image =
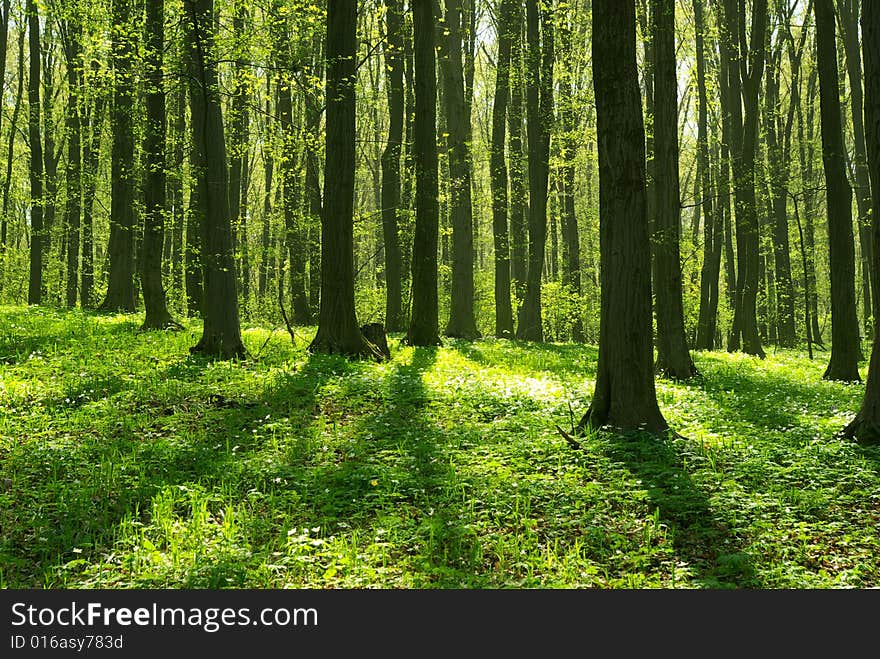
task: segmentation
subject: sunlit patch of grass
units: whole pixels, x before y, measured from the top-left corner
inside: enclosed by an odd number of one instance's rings
[[[138,333],[139,316],[3,307],[0,313],[0,584],[9,587],[62,587],[695,588],[827,588],[880,586],[880,489],[877,452],[835,437],[859,405],[864,386],[821,381],[825,363],[791,351],[772,352],[762,361],[740,354],[694,353],[704,379],[688,383],[656,380],[661,409],[680,437],[619,437],[602,433],[583,438],[583,451],[573,452],[554,428],[575,425],[589,404],[595,377],[597,348],[570,344],[530,344],[504,340],[447,341],[437,349],[406,347],[392,337],[393,360],[380,364],[306,353],[314,328],[297,328],[297,344],[278,328],[247,327],[242,334],[250,356],[244,361],[212,363],[187,354],[199,337],[198,322],[187,321],[183,332]]]

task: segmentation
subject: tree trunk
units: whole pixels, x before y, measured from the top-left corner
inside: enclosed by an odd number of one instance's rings
[[[240,275],[243,308],[246,314],[249,289],[249,268],[247,230],[247,195],[249,127],[249,86],[246,69],[247,47],[244,33],[248,12],[243,0],[236,0],[232,6],[233,22],[234,77],[230,119],[231,137],[229,184],[230,220],[232,228],[233,246]]]
[[[594,395],[589,409],[579,424],[579,429],[598,429],[605,426],[624,431],[662,432],[669,427],[658,407],[654,383],[652,336],[650,239],[646,214],[645,159],[645,139],[636,61],[634,0],[592,0],[593,27],[592,55],[599,153],[600,209],[600,245],[602,268],[599,361]]]
[[[190,52],[190,97],[194,152],[198,175],[204,179],[200,187],[205,195],[198,200],[202,210],[201,253],[204,280],[202,316],[204,320],[202,337],[191,352],[224,359],[244,357],[246,353],[240,334],[239,311],[228,199],[228,175],[223,123],[216,65],[213,26],[213,0],[185,0],[185,30]]]
[[[274,167],[274,161],[271,144],[272,140],[271,87],[271,73],[267,72],[266,76],[265,99],[265,133],[263,139],[263,150],[262,155],[264,171],[264,192],[261,222],[261,238],[260,267],[258,281],[258,296],[262,302],[268,293],[268,284],[270,271],[271,223],[272,202],[271,198]]]
[[[560,55],[559,60],[562,64],[559,79],[559,97],[558,101],[561,135],[561,164],[559,168],[560,210],[563,245],[563,274],[562,281],[568,294],[575,302],[574,316],[571,327],[571,339],[577,343],[585,340],[580,309],[581,302],[580,239],[575,204],[575,165],[579,138],[576,113],[575,89],[577,84],[573,68],[572,30],[572,16],[561,16],[560,21]]]
[[[863,117],[862,65],[859,44],[858,19],[859,5],[872,0],[838,0],[840,22],[850,91],[850,108],[853,130],[853,160],[858,219],[862,264],[868,275],[865,279],[865,292],[864,303],[866,332],[871,333],[872,306],[876,312],[880,296],[880,283],[878,283],[878,270],[874,265],[871,231],[871,197],[872,193],[866,153],[865,129]]]
[[[355,176],[356,63],[357,41],[357,0],[335,0],[328,4],[327,18],[326,137],[324,179],[325,202],[322,217],[322,260],[320,309],[317,334],[308,349],[313,352],[336,353],[354,356],[366,356],[381,359],[378,349],[364,338],[356,319],[354,295],[353,211]]]
[[[65,225],[67,232],[67,258],[66,303],[68,307],[76,307],[79,284],[79,257],[81,222],[81,130],[79,94],[82,77],[82,66],[81,47],[82,28],[77,15],[67,21],[65,43],[65,52],[68,86],[68,98],[65,116],[68,154],[65,173],[66,181]]]
[[[762,347],[757,321],[757,298],[760,274],[759,251],[759,238],[755,183],[755,167],[758,131],[758,100],[761,80],[763,75],[767,17],[767,0],[756,0],[752,11],[751,44],[747,49],[745,45],[743,6],[732,0],[725,0],[722,39],[728,63],[727,69],[729,82],[732,167],[735,193],[736,225],[736,302],[729,350],[739,350],[763,358],[765,354]],[[742,97],[743,103],[736,102]]]
[[[462,15],[461,0],[446,0],[446,8],[444,37],[441,41],[441,58],[440,65],[446,98],[446,117],[448,137],[448,156],[450,179],[450,217],[452,228],[452,280],[450,314],[445,331],[446,336],[474,339],[480,336],[474,314],[474,263],[471,153],[470,149],[471,129],[470,107],[466,99],[462,55],[463,42],[461,25]]]
[[[108,245],[109,273],[107,293],[100,309],[110,311],[124,311],[131,312],[135,310],[134,267],[134,233],[135,229],[134,202],[134,141],[133,110],[135,98],[134,83],[135,30],[132,21],[132,0],[113,0],[113,28],[112,54],[114,69],[113,101],[111,113],[112,147],[111,161],[112,177],[110,221],[110,237]]]
[[[490,180],[492,196],[494,253],[495,257],[494,285],[495,305],[495,335],[500,338],[513,338],[513,321],[511,301],[511,266],[510,233],[508,227],[508,174],[505,159],[505,145],[507,104],[510,91],[511,42],[519,36],[511,32],[514,21],[513,15],[516,10],[516,0],[501,0],[497,19],[497,36],[498,48],[492,119],[492,133],[490,149]]]
[[[845,157],[838,86],[834,9],[831,0],[815,0],[817,63],[820,92],[820,112],[823,164],[825,174],[831,284],[832,336],[831,357],[823,378],[833,380],[860,381],[858,366],[860,347],[854,280],[855,273],[851,207],[852,195],[845,169]]]
[[[657,372],[673,379],[686,380],[699,374],[688,351],[684,322],[680,243],[680,202],[677,86],[675,43],[675,4],[673,0],[652,0],[653,53],[654,57],[654,148],[655,218],[652,244],[657,325]]]
[[[411,316],[406,342],[416,346],[439,345],[438,306],[438,265],[437,261],[439,229],[438,182],[438,161],[436,131],[436,105],[437,91],[435,67],[434,22],[431,0],[415,0],[413,7],[415,83],[415,112],[413,133],[416,182],[416,221],[412,261],[412,287]]]
[[[864,0],[862,7],[861,21],[864,64],[864,106],[866,157],[872,192],[872,229],[874,268],[878,265],[876,261],[880,251],[880,4],[868,0]],[[868,368],[866,388],[861,406],[855,417],[843,431],[843,435],[865,444],[880,444],[880,323],[874,322],[872,351]]]
[[[28,299],[28,304],[41,304],[43,284],[42,276],[44,235],[43,216],[43,159],[40,129],[40,23],[37,5],[34,0],[27,0],[26,11],[28,18],[29,50],[30,61],[28,91],[29,109],[28,137],[30,149],[29,174],[30,186],[30,222],[31,228],[30,265]]]
[[[405,324],[402,303],[402,275],[399,230],[398,223],[401,210],[401,179],[400,164],[404,125],[404,112],[403,9],[402,0],[384,0],[386,9],[385,79],[389,121],[387,142],[381,158],[382,179],[381,188],[381,205],[382,227],[385,257],[386,302],[385,323],[387,331],[403,331]]]
[[[2,210],[0,217],[0,270],[0,274],[5,271],[6,263],[6,255],[8,244],[9,204],[12,179],[16,136],[18,132],[18,121],[22,105],[24,86],[24,40],[26,33],[24,26],[19,30],[18,45],[18,58],[17,62],[18,80],[15,101],[8,138],[5,174],[3,185]],[[0,281],[0,288],[2,288],[2,281]]]
[[[510,61],[510,105],[508,111],[509,132],[508,149],[510,180],[510,226],[511,248],[511,276],[516,297],[516,304],[520,304],[524,296],[528,269],[528,233],[527,216],[529,212],[525,173],[523,162],[523,125],[524,81],[522,57],[522,36],[523,28],[522,5],[518,1],[513,9],[509,30],[512,35]]]
[[[165,153],[166,143],[166,99],[164,90],[162,65],[164,45],[164,0],[146,0],[146,32],[144,66],[147,84],[145,134],[144,146],[146,165],[144,198],[145,204],[145,222],[140,267],[145,310],[145,318],[140,329],[145,330],[179,327],[168,311],[162,273],[163,242],[165,233],[166,193]]]
[[[718,219],[720,207],[713,200],[715,192],[712,188],[709,153],[708,118],[708,100],[706,86],[705,40],[706,30],[704,15],[705,0],[693,0],[693,8],[695,23],[696,59],[698,96],[698,113],[697,178],[700,182],[701,197],[695,201],[703,216],[703,261],[700,276],[700,302],[695,349],[700,350],[712,350],[715,346],[715,337],[720,268],[715,259],[716,252],[720,257],[720,250],[715,249],[720,245],[721,223]]]
[[[529,256],[525,295],[519,312],[516,334],[518,340],[543,341],[541,289],[547,233],[547,218],[550,134],[553,121],[553,85],[554,35],[550,9],[542,7],[540,11],[540,20],[537,0],[527,0],[527,34],[526,69],[527,123],[529,150]]]

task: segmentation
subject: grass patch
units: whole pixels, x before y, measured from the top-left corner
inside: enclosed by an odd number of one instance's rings
[[[378,364],[305,353],[313,327],[297,330],[305,341],[294,347],[286,334],[252,326],[242,332],[250,360],[215,364],[187,356],[200,335],[197,322],[180,332],[138,333],[139,317],[2,306],[0,318],[0,586],[61,588],[325,588],[859,588],[880,586],[880,453],[834,437],[859,406],[864,386],[821,381],[825,361],[782,350],[761,361],[739,354],[695,353],[704,381],[685,385],[657,380],[661,410],[684,438],[661,440],[600,434],[584,439],[585,450],[574,454],[553,427],[568,426],[584,411],[593,392],[597,348],[567,344],[525,344],[504,340],[454,341],[435,349],[403,347],[392,337],[393,360]]]

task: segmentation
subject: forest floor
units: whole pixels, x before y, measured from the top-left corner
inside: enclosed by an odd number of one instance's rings
[[[679,438],[592,436],[575,452],[554,428],[571,428],[588,405],[596,370],[597,348],[570,344],[525,344],[503,340],[453,341],[434,349],[404,347],[392,336],[393,360],[379,364],[306,353],[312,328],[299,328],[297,346],[283,330],[245,328],[246,361],[209,363],[187,354],[201,332],[197,322],[187,322],[185,332],[137,332],[141,317],[2,306],[0,329],[0,586],[8,588],[281,588],[847,588],[880,587],[880,451],[835,437],[859,407],[864,386],[821,381],[827,352],[812,361],[797,352],[771,350],[763,362],[741,354],[695,353],[704,380],[682,385],[658,379],[659,405]]]

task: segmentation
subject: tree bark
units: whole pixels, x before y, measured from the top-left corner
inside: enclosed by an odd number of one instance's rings
[[[190,97],[194,152],[198,175],[203,178],[201,189],[205,195],[198,200],[202,211],[201,252],[203,275],[203,331],[201,339],[189,351],[214,358],[226,359],[246,356],[240,332],[239,310],[228,198],[228,173],[223,123],[217,75],[213,26],[213,0],[185,0],[185,26],[191,70]]]
[[[79,257],[81,222],[81,147],[80,92],[82,77],[82,28],[79,15],[66,21],[64,42],[68,87],[68,98],[65,116],[65,127],[67,135],[67,161],[65,169],[66,183],[65,225],[67,232],[67,258],[66,303],[68,307],[76,307],[79,284]]]
[[[820,92],[820,112],[823,164],[825,174],[831,284],[832,336],[831,357],[823,378],[833,380],[860,381],[858,366],[860,350],[854,279],[855,273],[851,207],[852,195],[845,168],[845,157],[838,86],[834,10],[831,0],[815,0],[817,63]]]
[[[872,193],[872,231],[874,267],[878,265],[876,261],[880,251],[880,7],[878,3],[867,0],[862,5],[861,23],[864,70],[864,121],[866,144],[866,157]],[[865,444],[880,444],[880,323],[874,322],[873,343],[864,395],[860,409],[854,418],[843,431],[843,435]]]
[[[510,184],[511,276],[516,297],[516,304],[521,304],[525,291],[528,267],[528,197],[523,160],[523,125],[524,81],[522,55],[522,38],[523,26],[522,5],[518,1],[513,9],[509,31],[512,36],[510,62],[510,105],[508,111],[509,134],[508,149]]]
[[[520,308],[515,338],[520,340],[543,341],[541,290],[547,232],[547,219],[550,134],[553,122],[553,87],[554,33],[550,10],[543,6],[539,12],[537,0],[527,0],[526,100],[529,153],[528,173],[529,177],[529,255],[525,294]]]
[[[657,372],[673,379],[686,380],[699,374],[688,351],[684,322],[680,243],[681,210],[679,173],[678,114],[675,44],[675,0],[652,0],[652,12],[654,71],[654,160],[655,217],[652,243],[657,326]]]
[[[381,188],[381,208],[385,263],[386,300],[385,323],[387,331],[403,331],[405,324],[402,303],[402,270],[398,221],[401,210],[401,179],[400,164],[404,126],[404,110],[403,11],[402,0],[384,0],[386,9],[385,79],[389,121],[387,142],[381,158],[382,179]]]
[[[27,0],[26,11],[28,17],[29,51],[30,58],[28,90],[29,110],[28,137],[30,149],[29,174],[30,186],[30,216],[31,232],[28,304],[40,304],[42,300],[43,284],[42,276],[44,235],[43,216],[43,159],[40,129],[40,23],[38,10],[35,0]]]
[[[657,404],[654,380],[652,334],[650,242],[646,212],[645,161],[645,138],[636,61],[634,0],[592,0],[593,28],[592,55],[599,153],[600,247],[602,266],[599,361],[594,395],[589,409],[578,425],[581,430],[596,429],[606,426],[623,431],[661,432],[669,428]]]
[[[107,291],[101,309],[108,311],[122,311],[133,312],[135,308],[134,269],[134,233],[136,229],[134,210],[135,191],[133,110],[135,98],[134,82],[135,30],[132,21],[132,0],[113,0],[112,56],[114,68],[113,102],[111,113],[112,146],[111,161],[111,176],[113,183],[111,190],[110,235],[108,246],[109,271]]]
[[[465,86],[462,56],[462,0],[446,0],[446,7],[444,36],[441,40],[441,57],[440,66],[446,98],[446,119],[448,135],[448,158],[450,178],[450,217],[452,228],[452,271],[450,315],[445,331],[447,336],[469,339],[480,337],[474,314],[474,262],[471,153],[470,149],[471,131],[470,106],[465,95]]]
[[[162,258],[165,229],[166,197],[165,149],[166,145],[166,100],[163,81],[164,19],[164,0],[146,0],[146,31],[144,65],[147,86],[146,95],[146,113],[144,146],[146,165],[144,198],[145,204],[145,223],[140,264],[145,313],[141,330],[162,329],[181,326],[172,319],[168,311],[162,273]]]
[[[327,20],[326,135],[324,179],[324,211],[322,215],[322,261],[320,309],[317,334],[308,349],[313,352],[336,353],[382,359],[378,349],[364,338],[356,319],[354,293],[353,211],[355,176],[356,65],[357,39],[357,0],[335,0],[328,3]]]
[[[437,91],[435,67],[434,22],[431,0],[414,0],[413,7],[415,86],[415,112],[413,134],[414,147],[413,151],[416,182],[416,221],[412,260],[412,290],[411,313],[407,342],[416,346],[439,345],[438,306],[438,265],[437,261],[439,230],[438,181],[438,161],[436,131],[436,107]]]
[[[750,46],[746,49],[744,30],[744,7],[733,0],[724,0],[724,26],[722,33],[725,54],[728,59],[727,67],[730,101],[731,155],[735,194],[737,281],[733,328],[728,346],[728,350],[739,350],[763,358],[764,353],[757,323],[757,298],[760,272],[758,223],[755,186],[755,166],[758,134],[759,92],[764,67],[767,15],[767,0],[756,0],[752,9]]]

